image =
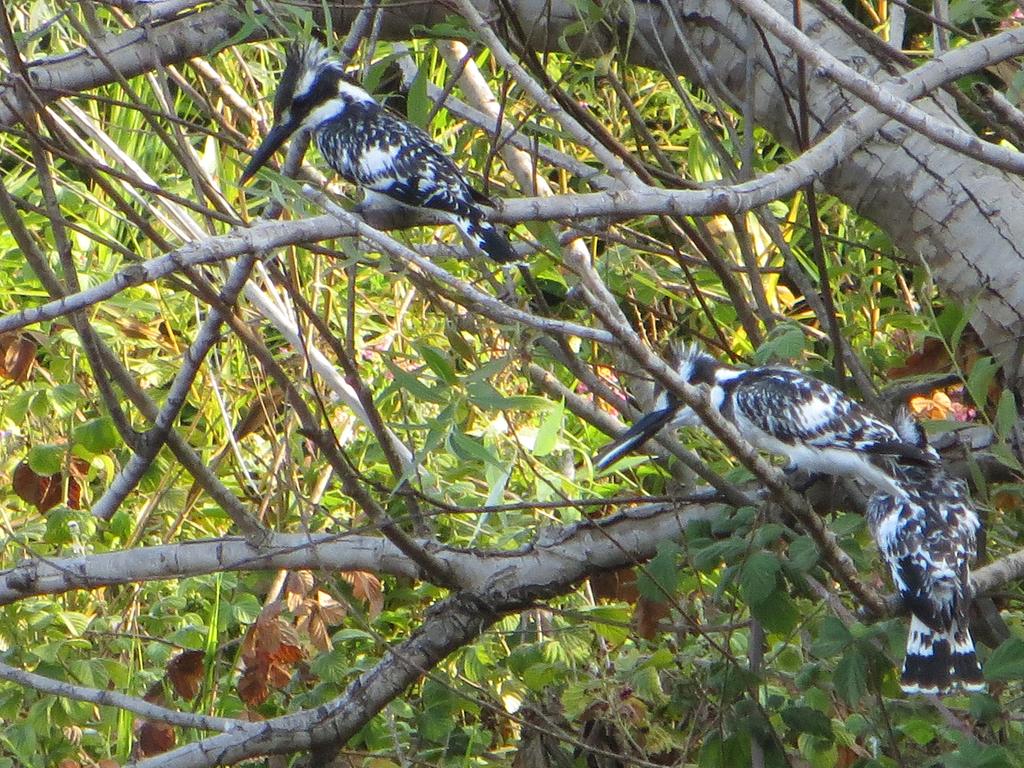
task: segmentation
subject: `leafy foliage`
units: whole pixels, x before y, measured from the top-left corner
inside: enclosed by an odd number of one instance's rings
[[[897,679],[905,622],[858,623],[814,539],[768,503],[718,510],[636,559],[633,539],[621,539],[623,568],[594,565],[588,579],[499,618],[388,702],[344,746],[351,765],[485,765],[747,765],[757,753],[765,766],[1018,765],[1024,737],[1016,714],[1024,678],[1024,645],[1014,637],[985,654],[990,693],[950,699],[946,709],[900,696]],[[606,438],[582,406],[606,408],[601,391],[646,393],[625,361],[589,339],[554,337],[523,324],[487,316],[448,287],[357,237],[282,247],[252,281],[278,300],[294,291],[331,333],[298,311],[299,345],[245,299],[190,386],[172,427],[228,493],[270,531],[299,535],[380,534],[389,527],[497,560],[566,525],[585,526],[647,497],[676,494],[687,474],[635,456],[596,476],[590,459]],[[914,405],[938,432],[968,421],[995,426],[998,488],[979,470],[979,498],[990,501],[988,551],[1004,555],[1024,528],[1015,442],[1019,401],[970,329],[971,310],[942,302],[922,269],[892,251],[886,235],[839,201],[820,201],[817,218],[802,191],[755,214],[608,219],[584,245],[627,318],[656,347],[676,335],[708,341],[744,361],[794,363],[843,385],[824,327],[793,278],[794,269],[833,295],[844,338],[880,378],[902,365],[905,379],[953,371],[957,383],[923,391]],[[57,593],[8,599],[1,612],[2,663],[83,688],[126,693],[154,706],[249,721],[315,708],[337,697],[421,628],[450,586],[395,573],[263,568],[226,562],[146,580],[116,574]],[[212,306],[203,279],[219,290],[229,269],[211,266],[125,287],[74,317],[61,315],[0,337],[3,569],[31,558],[60,562],[181,543],[238,534],[231,512],[192,476],[172,447],[164,446],[108,520],[89,513],[125,470],[152,420],[116,373],[119,367],[158,408],[166,404]],[[2,179],[26,231],[55,273],[71,285],[32,150],[44,151],[81,288],[101,285],[140,263],[257,219],[267,203],[284,200],[289,220],[322,213],[296,183],[266,171],[251,191],[236,188],[243,148],[260,129],[247,103],[269,120],[263,102],[281,64],[276,44],[250,43],[52,103],[42,121],[3,134]],[[724,107],[701,84],[674,81],[616,58],[581,60],[572,49],[574,34],[630,35],[611,20],[606,5],[585,2],[563,36],[566,50],[524,59],[534,77],[579,109],[588,131],[608,138],[637,172],[671,189],[737,175],[747,127],[754,172],[768,172],[792,157],[771,135]],[[46,691],[7,676],[0,689],[0,766],[121,765],[201,738],[189,728]],[[451,18],[410,44],[418,68],[403,90],[407,115],[459,158],[476,185],[499,197],[527,193],[487,133],[431,99],[454,75],[445,38],[478,34]],[[474,49],[468,59],[533,143],[565,154],[562,164],[530,157],[555,193],[592,191],[575,168],[599,168],[599,158],[497,66],[491,51]],[[33,1],[8,9],[22,55],[29,59],[88,48],[91,34],[121,32],[126,21],[114,7],[61,7]],[[0,233],[0,312],[7,315],[50,299],[10,226]],[[408,467],[312,371],[314,346],[363,389],[380,418],[415,455]],[[418,227],[396,235],[464,283],[499,293],[503,277],[458,254],[448,228]],[[538,283],[563,290],[578,279],[563,268],[561,224],[528,221],[512,227],[512,239],[538,249],[528,257]],[[828,522],[839,546],[873,587],[885,582],[856,505],[844,500]],[[371,90],[387,92],[403,49],[363,40],[356,59]],[[707,434],[686,431],[683,442],[733,485],[751,476]],[[522,295],[515,306],[549,319],[597,327],[593,312],[577,303],[553,301],[543,314]],[[302,38],[315,23],[304,8],[281,3],[282,37]],[[961,2],[954,21],[1005,19],[1006,9]],[[116,360],[97,376],[82,322]],[[1020,632],[1019,587],[1001,598],[1011,630]],[[823,236],[830,285],[821,286],[813,231]],[[353,496],[339,474],[345,466],[379,510]],[[287,384],[316,419],[320,435],[303,422]],[[342,468],[324,459],[323,436],[345,456]],[[260,27],[248,16],[232,45]]]

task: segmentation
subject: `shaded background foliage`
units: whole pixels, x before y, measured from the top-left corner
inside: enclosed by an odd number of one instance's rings
[[[342,765],[873,765],[1018,765],[1021,747],[1019,698],[1024,665],[1016,583],[991,596],[1005,623],[980,628],[991,692],[937,702],[902,698],[896,679],[906,625],[901,617],[857,621],[858,608],[795,519],[762,503],[701,515],[639,567],[607,572],[500,618],[388,703],[342,747]],[[597,476],[589,462],[626,394],[643,404],[651,385],[634,360],[590,339],[552,335],[490,317],[434,278],[363,238],[342,237],[279,249],[254,268],[253,285],[300,308],[298,346],[243,299],[192,384],[173,429],[255,521],[274,533],[378,534],[380,514],[343,485],[343,468],[325,459],[324,434],[369,497],[402,530],[475,552],[516,550],[548,531],[689,490],[689,471],[638,455]],[[1011,554],[1022,531],[1016,397],[997,360],[969,327],[973,307],[945,300],[916,256],[896,251],[886,234],[837,199],[802,190],[750,214],[622,217],[611,199],[601,218],[515,222],[511,230],[548,295],[554,320],[597,326],[562,250],[572,241],[587,254],[632,325],[656,349],[675,336],[699,339],[723,357],[750,363],[790,362],[883,404],[864,382],[903,387],[938,439],[971,426],[991,435],[980,452],[954,447],[947,459],[971,480],[987,524],[986,559]],[[129,266],[258,218],[270,202],[283,202],[286,221],[324,212],[299,183],[267,171],[246,191],[235,184],[249,148],[270,122],[268,99],[282,63],[276,38],[302,39],[321,26],[318,6],[281,2],[262,9],[238,5],[237,35],[208,56],[58,99],[36,118],[9,125],[1,138],[3,186],[45,263],[71,287],[57,215],[82,289],[100,285]],[[171,709],[251,721],[314,708],[338,696],[415,632],[450,585],[381,571],[286,568],[182,575],[169,566],[164,578],[6,600],[0,630],[4,665],[86,688],[122,692]],[[221,263],[128,287],[75,317],[61,316],[4,335],[2,341],[3,567],[209,539],[240,532],[229,511],[196,483],[175,452],[165,446],[108,520],[91,515],[133,453],[90,363],[83,322],[157,406],[164,404],[199,332],[229,269]],[[521,55],[530,73],[635,173],[659,187],[685,189],[776,169],[796,155],[697,81],[672,78],[612,55],[582,61],[571,49]],[[437,89],[469,99],[455,72],[471,65],[536,150],[529,162],[556,194],[603,188],[580,171],[610,169],[498,63],[476,27],[453,14],[400,46],[366,29],[351,61],[365,85],[428,130],[496,198],[530,196],[487,130],[434,101]],[[6,675],[0,687],[0,763],[7,765],[119,765],[200,739],[199,730],[41,690]],[[5,6],[17,51],[28,62],[90,47],[137,24],[120,4],[25,2]],[[414,452],[416,472],[407,473],[312,369],[311,346],[321,348],[352,383],[359,379],[385,424]],[[826,488],[828,525],[870,589],[888,590],[855,495]],[[51,298],[10,217],[0,240],[0,308],[6,315]],[[393,234],[462,281],[494,294],[506,278],[462,254],[451,230],[425,226]],[[1015,5],[951,4],[949,45],[959,46],[1019,20]],[[713,437],[688,431],[682,439],[731,484],[748,485],[753,474]],[[630,30],[611,23],[622,9],[577,2],[574,33],[613,30],[630,46]],[[982,82],[1018,99],[1021,77],[1013,61],[971,76],[963,88]],[[821,300],[865,370],[858,380],[836,361],[833,328]],[[909,8],[909,54],[931,57],[930,26]],[[884,35],[895,6],[882,2],[849,9]],[[296,387],[322,431],[303,423],[284,385]],[[1007,139],[978,113],[967,117],[984,138]],[[151,426],[134,401],[125,422],[140,433]],[[310,154],[302,178],[319,183],[320,159]],[[346,207],[358,196],[341,184],[330,187]],[[325,29],[337,49],[350,30]],[[399,72],[408,51],[417,67]],[[447,41],[468,41],[468,55]]]

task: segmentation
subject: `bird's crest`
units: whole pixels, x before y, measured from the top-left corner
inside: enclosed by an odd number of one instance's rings
[[[283,114],[290,106],[296,95],[308,89],[317,72],[333,63],[329,50],[314,39],[304,43],[295,43],[286,49],[286,64],[275,95],[274,106],[275,119],[279,120]]]
[[[893,425],[902,441],[908,444],[919,448],[929,460],[938,461],[938,454],[929,444],[925,430],[913,415],[907,405],[900,405],[897,409],[893,419]]]
[[[722,367],[721,363],[707,352],[696,342],[687,343],[683,341],[676,341],[670,346],[668,355],[669,361],[683,380],[692,385],[704,383],[712,384],[714,372]]]

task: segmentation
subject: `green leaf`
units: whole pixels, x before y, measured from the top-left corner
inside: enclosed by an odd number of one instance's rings
[[[900,732],[901,731],[919,745],[924,746],[934,740],[936,736],[936,729],[934,725],[923,718],[915,717],[903,723],[899,727]]]
[[[639,573],[637,581],[637,589],[643,597],[658,602],[664,602],[675,593],[677,580],[677,563],[680,550],[677,544],[669,539],[658,542],[657,554]]]
[[[466,460],[474,460],[504,470],[504,466],[493,453],[476,438],[471,437],[454,429],[449,436],[449,444],[456,455],[460,458]]]
[[[559,242],[557,234],[552,226],[549,222],[537,221],[527,221],[524,224],[529,233],[547,250],[552,253],[561,253],[562,247]]]
[[[1017,761],[1012,759],[1011,754],[1001,747],[993,745],[985,745],[971,740],[965,739],[955,751],[941,756],[938,762],[933,763],[933,765],[940,765],[944,768],[1008,768],[1021,764]]]
[[[791,633],[801,619],[801,613],[792,599],[784,590],[776,590],[759,603],[751,605],[751,612],[761,622],[765,629],[769,632],[785,635]]]
[[[800,571],[805,572],[810,570],[818,562],[818,550],[816,545],[812,539],[808,536],[801,536],[790,543],[787,551],[787,555],[790,565]]]
[[[772,553],[761,551],[752,554],[743,565],[739,579],[741,589],[748,604],[755,605],[764,601],[775,591],[777,584],[777,574],[780,569],[781,565],[777,557]]]
[[[110,417],[100,417],[88,421],[75,428],[73,432],[73,441],[94,454],[104,453],[113,449],[120,444],[120,437]]]
[[[62,469],[68,446],[52,445],[39,445],[31,448],[28,453],[28,463],[30,468],[39,475],[44,476],[56,475]]]
[[[385,362],[393,376],[393,384],[389,389],[403,390],[410,394],[417,399],[441,405],[448,405],[451,398],[451,394],[447,387],[432,388],[426,385],[417,374],[404,371],[389,361]]]
[[[427,129],[427,121],[433,107],[428,95],[428,67],[419,67],[407,93],[407,116],[410,122],[422,128]]]
[[[81,389],[77,383],[65,383],[52,388],[49,393],[50,402],[55,414],[62,417],[72,414],[78,407],[81,399]]]
[[[68,634],[73,637],[78,637],[86,630],[91,622],[91,617],[81,613],[72,611],[61,611],[58,615],[58,617],[68,630]]]
[[[868,690],[867,679],[867,660],[858,648],[851,647],[837,666],[833,678],[833,683],[838,694],[851,706],[857,706]]]
[[[812,652],[817,656],[826,657],[836,655],[847,647],[854,639],[852,634],[846,625],[835,617],[827,616],[822,621],[818,635],[812,645]]]
[[[995,424],[997,433],[1000,437],[1005,438],[1009,437],[1018,419],[1017,403],[1013,392],[1007,388],[1001,392],[996,412]]]
[[[847,513],[840,513],[836,515],[831,527],[836,536],[840,538],[857,533],[864,527],[864,519],[862,515]]]
[[[1000,366],[990,355],[978,359],[973,365],[967,378],[966,385],[971,398],[979,408],[984,408],[988,400],[989,388]]]
[[[950,302],[936,318],[936,324],[942,337],[946,340],[950,347],[955,350],[959,345],[961,336],[967,325],[969,318],[963,307],[955,302]]]
[[[563,400],[551,408],[542,421],[535,437],[533,451],[534,456],[541,457],[549,455],[556,446],[563,427],[565,410]]]
[[[750,765],[750,739],[745,735],[737,734],[724,739],[716,735],[706,738],[700,752],[698,760],[699,768],[733,768],[737,766]]]
[[[458,377],[452,367],[447,355],[437,348],[424,344],[418,343],[414,343],[414,347],[421,356],[429,368],[441,379],[448,384],[453,385],[458,382]]]
[[[472,403],[484,409],[495,410],[506,410],[537,411],[549,408],[551,403],[543,397],[525,395],[509,396],[504,396],[488,383],[484,382],[472,382],[466,388],[467,395]]]
[[[994,650],[984,665],[984,678],[989,681],[1007,681],[1024,679],[1024,640],[1011,637]]]
[[[545,662],[541,662],[532,665],[527,668],[522,675],[522,681],[530,690],[541,692],[549,689],[552,683],[556,682],[562,674],[561,670],[557,665]]]
[[[984,693],[976,693],[971,695],[969,705],[969,712],[971,717],[980,722],[992,722],[997,720],[1003,716],[1003,708],[1001,703],[991,695]]]
[[[835,738],[831,721],[824,713],[810,707],[800,705],[785,708],[780,713],[783,720],[794,731],[805,733],[831,740]]]
[[[755,363],[762,365],[770,363],[789,362],[802,356],[805,346],[805,335],[797,325],[787,323],[776,327],[762,345],[755,351],[754,356]]]
[[[262,608],[260,601],[253,594],[242,594],[236,596],[231,604],[230,608],[232,617],[240,624],[245,625],[250,624],[256,620]]]
[[[622,643],[629,639],[631,632],[629,628],[630,615],[628,610],[623,605],[607,605],[593,607],[585,611],[586,616],[593,624],[593,629],[607,642],[617,645]]]
[[[776,523],[767,523],[759,528],[754,535],[753,542],[755,547],[763,548],[767,548],[779,540],[784,534],[786,529],[783,525]]]

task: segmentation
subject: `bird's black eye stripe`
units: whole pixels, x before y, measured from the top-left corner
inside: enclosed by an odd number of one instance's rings
[[[301,122],[313,109],[335,97],[338,93],[337,85],[342,76],[333,66],[321,70],[317,73],[310,89],[304,93],[296,95],[290,106],[290,117],[295,122]]]

